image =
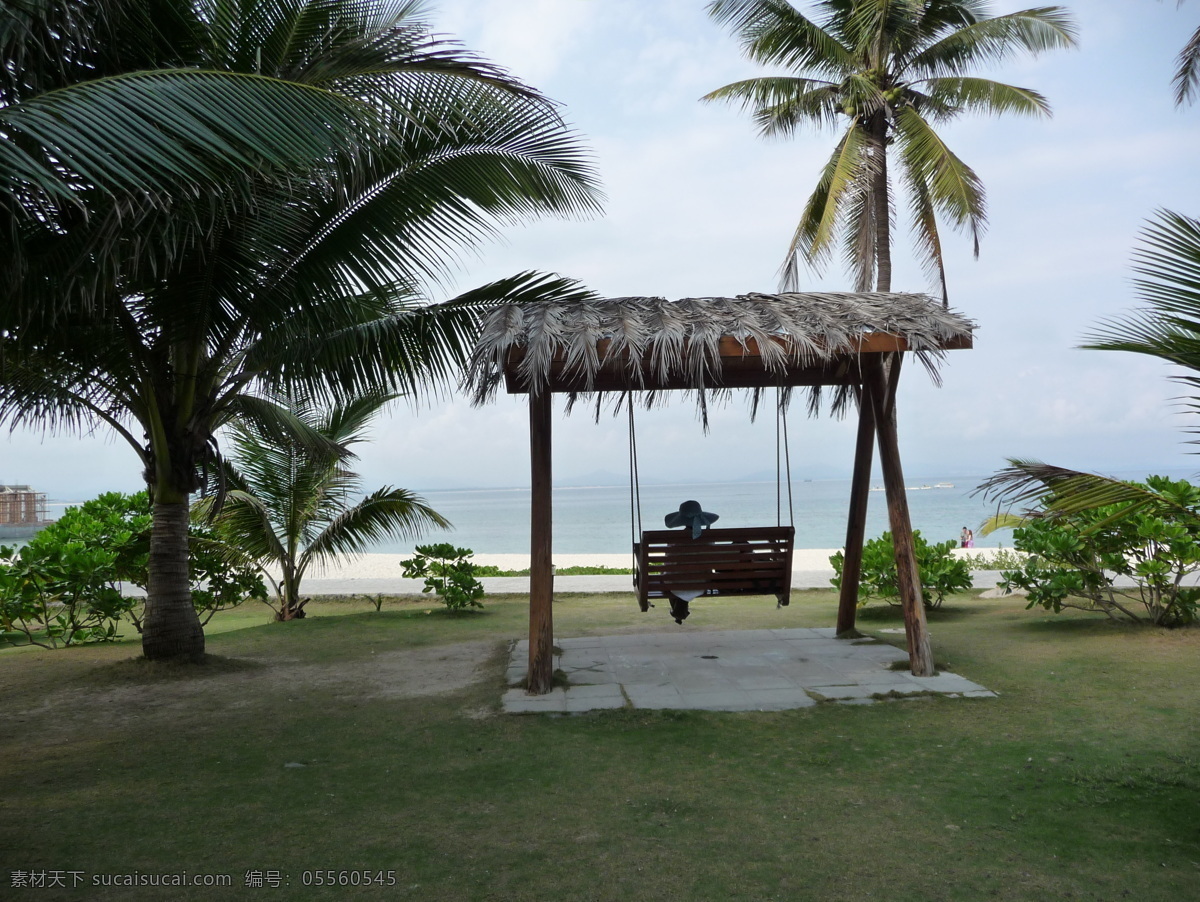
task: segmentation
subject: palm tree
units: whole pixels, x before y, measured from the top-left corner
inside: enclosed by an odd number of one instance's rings
[[[1163,209],[1143,232],[1141,245],[1135,253],[1136,293],[1148,306],[1123,319],[1104,324],[1083,347],[1098,350],[1117,350],[1153,356],[1180,367],[1186,371],[1175,378],[1190,392],[1189,409],[1200,412],[1200,220]],[[1009,467],[997,473],[979,488],[991,497],[1010,505],[1038,501],[1040,509],[1031,513],[1047,516],[1070,514],[1116,504],[1131,512],[1146,508],[1164,511],[1172,516],[1194,521],[1194,511],[1164,499],[1158,493],[1108,477],[1033,461],[1012,459]],[[1011,521],[997,520],[998,526],[1013,525]]]
[[[939,216],[972,235],[976,251],[986,220],[984,187],[975,172],[952,152],[934,128],[966,112],[1049,115],[1048,103],[1038,92],[971,75],[982,64],[998,62],[1021,50],[1034,54],[1074,44],[1074,28],[1062,7],[1043,7],[992,17],[981,0],[821,0],[813,4],[815,16],[807,16],[786,0],[713,0],[706,9],[739,36],[745,54],[756,63],[781,66],[796,74],[754,78],[723,86],[702,99],[732,102],[752,111],[763,136],[791,136],[802,126],[847,125],[802,214],[782,270],[782,290],[799,290],[799,260],[820,269],[840,242],[858,290],[890,290],[893,200],[889,150],[893,145],[922,261],[946,297]]]
[[[344,555],[360,553],[382,538],[414,539],[430,527],[447,528],[450,524],[419,497],[404,489],[381,488],[352,503],[360,493],[361,479],[347,467],[355,457],[351,446],[365,440],[368,423],[395,396],[373,393],[325,409],[294,393],[271,399],[284,407],[309,434],[277,430],[275,421],[243,420],[233,426],[233,450],[227,474],[232,487],[215,517],[215,526],[227,545],[262,568],[280,601],[276,619],[285,621],[305,616],[299,588],[310,564],[324,564]],[[214,499],[204,499],[194,512],[204,517],[215,513]],[[278,581],[267,572],[268,565],[280,571]]]
[[[250,3],[220,3],[205,10],[205,4],[166,0],[7,0],[0,19],[0,125],[0,285],[5,319],[23,310],[26,304],[63,309],[73,300],[94,301],[94,287],[115,266],[113,242],[130,233],[140,216],[169,204],[177,214],[191,201],[200,201],[193,215],[204,212],[207,191],[230,188],[234,178],[279,176],[384,133],[376,111],[347,94],[308,80],[232,66],[212,55],[223,39],[219,29],[238,17],[250,24]],[[142,240],[149,241],[154,232],[143,229]]]
[[[153,28],[179,41],[177,58],[159,60],[160,69],[254,73],[370,113],[324,123],[337,137],[316,163],[279,169],[243,165],[214,187],[199,180],[179,196],[147,182],[137,198],[88,181],[87,158],[68,160],[86,198],[117,198],[80,213],[68,203],[53,225],[21,208],[12,219],[24,260],[19,289],[26,302],[5,304],[0,322],[0,421],[74,431],[107,424],[138,452],[155,505],[143,652],[150,658],[199,657],[205,645],[187,585],[187,527],[190,496],[201,486],[204,470],[219,467],[216,431],[241,415],[287,427],[288,414],[263,396],[286,385],[314,398],[347,399],[377,391],[401,391],[415,400],[456,376],[481,309],[500,300],[580,294],[571,282],[527,273],[475,289],[451,301],[430,305],[420,287],[443,278],[458,254],[507,223],[546,213],[564,215],[594,210],[598,196],[588,161],[550,100],[428,33],[416,3],[381,0],[303,0],[266,4],[252,0],[165,0],[149,4],[111,0],[112,7],[150,9]],[[73,270],[94,273],[70,300],[70,317],[56,315],[64,281]],[[305,110],[276,97],[278,117],[308,123]],[[157,162],[165,172],[176,164],[168,148]],[[191,109],[200,101],[184,96],[177,103]],[[177,47],[164,39],[161,54]]]

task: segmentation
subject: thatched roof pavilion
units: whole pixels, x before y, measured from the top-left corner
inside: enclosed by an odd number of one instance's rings
[[[675,301],[651,297],[629,297],[589,301],[503,305],[487,314],[472,362],[470,380],[478,403],[492,396],[502,378],[509,393],[658,391],[861,384],[860,354],[914,350],[932,370],[944,350],[971,347],[973,322],[924,295],[895,293],[804,293],[770,295],[754,293],[733,298],[691,298]]]
[[[651,403],[662,391],[696,391],[703,407],[707,396],[728,394],[734,389],[807,388],[814,413],[822,388],[834,387],[841,405],[856,401],[860,412],[837,633],[853,634],[873,445],[878,439],[913,673],[929,676],[933,671],[895,430],[895,395],[904,352],[913,352],[935,378],[944,351],[972,348],[973,322],[924,294],[870,293],[749,294],[731,298],[692,298],[675,301],[646,297],[517,303],[497,307],[485,317],[467,378],[477,404],[488,400],[503,382],[507,392],[530,395],[532,489],[530,661],[529,692],[544,693],[550,688],[552,662],[551,475],[551,394],[578,395],[646,392]]]

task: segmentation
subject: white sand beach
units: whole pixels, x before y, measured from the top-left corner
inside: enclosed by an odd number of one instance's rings
[[[401,561],[412,556],[405,554],[365,554],[327,569],[312,568],[307,576],[317,579],[385,579],[399,577]],[[556,554],[552,555],[555,566],[561,568],[575,566],[603,566],[628,569],[632,566],[630,554]],[[828,560],[838,549],[795,549],[793,555],[793,571],[833,571]],[[476,564],[491,565],[510,570],[527,569],[531,557],[527,554],[495,554],[477,553],[471,558]],[[994,548],[955,549],[956,556],[974,556],[990,553]]]

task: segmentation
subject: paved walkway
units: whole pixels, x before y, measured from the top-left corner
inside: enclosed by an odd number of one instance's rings
[[[870,705],[877,697],[934,693],[967,698],[994,697],[995,693],[954,673],[944,673],[931,677],[914,677],[906,670],[891,670],[893,663],[909,661],[906,651],[876,640],[837,640],[832,629],[791,628],[744,631],[699,631],[558,639],[554,667],[566,675],[568,685],[543,696],[529,696],[518,685],[527,674],[528,640],[515,643],[507,674],[509,688],[503,697],[504,709],[511,713],[573,713],[612,708],[681,709],[720,711],[772,711],[808,707],[823,701]]]

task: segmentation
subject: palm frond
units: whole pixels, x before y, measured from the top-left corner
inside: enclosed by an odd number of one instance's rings
[[[885,216],[891,224],[892,214],[890,202],[884,210],[877,209],[878,203],[874,187],[874,170],[878,167],[878,148],[871,148],[867,158],[870,163],[862,178],[857,179],[849,186],[840,214],[844,262],[853,279],[854,290],[866,293],[876,288],[880,256],[878,252],[878,217]]]
[[[936,118],[946,119],[959,111],[983,112],[996,115],[1011,114],[1034,116],[1050,116],[1050,108],[1046,99],[1036,91],[981,78],[953,76],[944,76],[924,80],[931,110]]]
[[[1135,253],[1137,295],[1150,306],[1125,318],[1105,322],[1100,329],[1089,335],[1083,347],[1091,349],[1128,351],[1157,357],[1195,371],[1200,371],[1200,220],[1167,210],[1160,210],[1142,234],[1140,246]]]
[[[312,404],[295,393],[284,396],[257,396],[242,391],[231,397],[223,413],[223,422],[233,422],[235,441],[242,450],[249,446],[289,447],[314,458],[337,460],[344,454],[339,440],[311,421]]]
[[[826,75],[841,75],[853,65],[852,51],[826,30],[802,14],[786,0],[714,0],[705,7],[713,19],[727,26],[740,38],[745,55],[755,62],[778,65],[794,69],[802,68]]]
[[[712,91],[701,98],[704,102],[725,101],[752,112],[760,134],[767,137],[790,136],[806,124],[820,128],[837,124],[841,113],[838,86],[830,82],[806,78],[781,76],[750,79],[732,83]]]
[[[254,492],[236,488],[227,493],[216,521],[219,533],[227,539],[226,544],[237,549],[237,554],[254,562],[261,567],[281,561],[287,556],[287,550],[272,520],[270,508]],[[200,498],[193,507],[196,517],[211,518],[214,498]]]
[[[378,117],[372,109],[322,89],[238,73],[168,70],[115,76],[66,87],[0,109],[0,190],[24,207],[30,193],[56,207],[80,204],[80,188],[90,185],[109,193],[168,192],[222,184],[238,169],[266,171],[310,166],[344,144],[349,134],[359,138]]]
[[[1000,529],[1014,529],[1023,527],[1030,522],[1029,518],[1006,511],[988,517],[979,527],[980,536],[987,536]]]
[[[862,130],[852,126],[844,134],[826,165],[816,188],[808,200],[787,252],[788,258],[799,256],[818,269],[831,253],[846,200],[857,190],[862,190],[863,183],[868,183],[876,165],[874,158],[867,152],[868,138]]]
[[[941,295],[944,304],[948,305],[948,288],[941,242],[934,205],[928,186],[924,180],[914,177],[905,165],[903,169],[903,179],[908,189],[909,203],[918,254],[927,277]]]
[[[1049,50],[1075,47],[1077,31],[1066,8],[1055,6],[1029,9],[995,17],[982,17],[951,31],[913,56],[908,62],[910,70],[918,77],[964,74],[968,68],[984,64],[1001,62],[1019,51],[1036,55]]]
[[[415,539],[431,529],[450,529],[453,525],[434,510],[419,496],[406,490],[384,487],[369,495],[356,505],[343,511],[322,530],[305,549],[302,561],[324,562],[341,556],[360,553],[384,540],[390,539],[406,541]]]
[[[394,303],[387,315],[365,322],[349,304],[344,310],[332,305],[308,310],[293,326],[284,322],[252,348],[246,360],[249,368],[278,372],[316,396],[353,397],[388,387],[416,401],[458,383],[477,336],[480,316],[495,305],[506,303],[522,304],[537,301],[570,303],[589,299],[595,295],[572,280],[538,273],[523,273],[470,290],[449,301],[430,305]]]
[[[974,171],[949,150],[942,139],[913,108],[902,108],[896,114],[896,128],[900,138],[900,153],[909,177],[913,182],[920,181],[924,186],[930,202],[939,212],[948,217],[956,228],[965,229],[973,240],[975,256],[979,254],[979,241],[986,223],[985,189]]]
[[[1189,519],[1195,519],[1196,514],[1192,509],[1146,487],[1100,475],[1047,464],[1033,460],[1009,459],[1010,466],[999,471],[975,489],[988,500],[1010,506],[1029,505],[1021,514],[1028,518],[1037,518],[1065,516],[1117,505],[1122,506],[1112,519],[1146,509],[1162,510]]]
[[[1200,27],[1191,36],[1177,58],[1177,69],[1173,81],[1175,89],[1175,101],[1177,105],[1181,106],[1191,102],[1200,83]]]

